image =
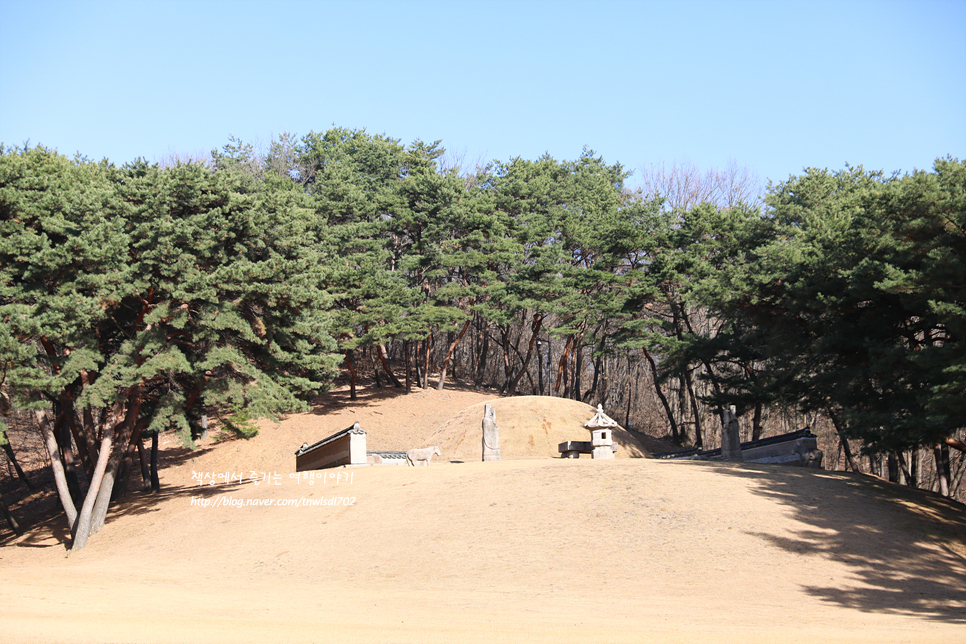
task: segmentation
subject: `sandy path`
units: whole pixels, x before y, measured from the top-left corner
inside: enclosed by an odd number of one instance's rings
[[[45,526],[1,549],[0,631],[4,642],[643,642],[959,642],[966,631],[966,511],[932,495],[905,493],[897,497],[889,485],[863,477],[776,467],[664,462],[636,459],[608,461],[547,459],[329,471],[342,477],[309,483],[282,477],[276,484],[191,485],[189,469],[223,464],[228,451],[213,450],[171,469],[161,498],[137,497],[116,512],[84,551],[65,559],[60,524]],[[270,457],[244,454],[253,442],[238,441],[229,445],[237,465]],[[311,505],[334,497],[353,501],[353,505]],[[400,401],[383,400],[381,409],[403,411]]]

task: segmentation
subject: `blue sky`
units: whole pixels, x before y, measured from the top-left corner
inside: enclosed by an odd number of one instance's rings
[[[620,1],[573,2],[507,1],[396,2],[92,1],[0,0],[0,141],[8,145],[36,144],[122,163],[140,156],[156,162],[169,154],[201,154],[226,144],[230,135],[262,145],[283,131],[302,135],[336,125],[386,134],[403,141],[442,139],[444,147],[469,159],[537,158],[545,152],[558,159],[576,159],[585,145],[632,170],[653,163],[691,162],[704,170],[734,161],[775,182],[809,166],[841,168],[847,163],[886,171],[928,169],[937,156],[966,157],[966,0],[798,2]]]

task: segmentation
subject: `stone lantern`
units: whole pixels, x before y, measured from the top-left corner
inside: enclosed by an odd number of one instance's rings
[[[592,436],[592,458],[597,459],[613,459],[616,446],[614,443],[612,434],[613,428],[618,427],[618,423],[606,415],[602,409],[602,405],[598,405],[597,411],[593,417],[584,427],[591,430]]]

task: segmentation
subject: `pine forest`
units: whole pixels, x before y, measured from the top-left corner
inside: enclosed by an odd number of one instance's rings
[[[556,396],[599,405],[624,426],[685,448],[718,445],[722,410],[734,406],[745,441],[810,427],[819,437],[827,469],[862,471],[963,500],[966,400],[966,167],[956,158],[937,159],[932,169],[891,176],[857,167],[812,169],[764,187],[737,166],[704,174],[686,166],[653,167],[632,185],[630,172],[586,149],[574,160],[516,158],[468,164],[447,154],[440,141],[404,143],[384,135],[334,127],[326,132],[279,136],[263,151],[234,138],[204,159],[137,160],[120,166],[38,147],[0,147],[0,431],[17,416],[38,426],[77,549],[103,524],[125,453],[170,431],[190,446],[212,416],[236,422],[306,409],[318,394],[336,385],[414,388],[462,386],[490,389],[496,394]]]

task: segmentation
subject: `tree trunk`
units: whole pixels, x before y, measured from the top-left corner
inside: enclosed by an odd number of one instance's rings
[[[367,357],[371,367],[376,388],[382,388],[382,383],[380,373],[380,365],[378,364],[374,355],[375,351],[373,347],[370,346],[363,349],[363,355]]]
[[[482,328],[478,331],[482,334],[482,341],[477,364],[477,370],[474,381],[475,386],[479,388],[483,386],[487,361],[488,347],[489,341],[488,324],[487,320],[483,320]]]
[[[95,468],[90,485],[81,510],[76,521],[72,526],[72,533],[73,541],[70,552],[78,551],[85,547],[92,528],[92,517],[95,503],[99,494],[111,455],[113,437],[108,433],[102,440]],[[118,449],[119,453],[123,450]]]
[[[553,365],[554,361],[553,348],[553,338],[548,336],[547,341],[547,361],[545,369],[546,369],[546,387],[548,391],[546,395],[550,396],[554,395],[552,384],[553,384]]]
[[[594,395],[592,399],[606,408],[608,403],[611,364],[613,360],[613,356],[605,352],[605,344],[602,340],[601,345],[601,356],[598,364],[595,370],[595,380]],[[597,375],[599,369],[599,382]]]
[[[898,484],[899,482],[899,466],[898,459],[895,452],[889,452],[887,456],[888,477],[890,482]]]
[[[158,468],[159,432],[155,431],[152,436],[152,441],[150,465],[151,487],[153,493],[157,493],[160,492],[160,486]]]
[[[836,415],[830,410],[828,412],[834,426],[839,437],[841,445],[845,454],[848,466],[854,473],[859,473],[860,469],[854,458],[847,439],[843,434],[843,432]]]
[[[527,372],[542,325],[543,319],[543,314],[535,314],[534,319],[531,324],[531,335],[528,346],[528,350],[521,367],[518,373],[512,378],[507,389],[507,395],[511,396],[515,395],[516,389],[522,376]],[[541,377],[541,391],[542,389],[542,375]]]
[[[477,369],[480,344],[479,324],[478,319],[475,315],[474,318],[474,332],[471,336],[471,339],[469,351],[469,366],[468,370],[474,380]]]
[[[662,404],[671,427],[672,440],[677,443],[680,440],[678,428],[668,401],[658,382],[658,374],[656,364],[652,357],[646,349],[642,347],[642,351],[651,369],[655,390]],[[630,377],[630,369],[627,376]]]
[[[117,449],[113,450],[97,494],[94,504],[90,525],[89,535],[96,534],[103,527],[110,504],[118,472],[125,450]],[[119,445],[125,439],[125,431],[115,439]]]
[[[450,345],[442,366],[441,373],[437,388],[440,392],[443,390],[446,378],[448,367],[453,353],[456,347],[463,337],[470,326],[472,319],[468,319],[459,334]]]
[[[908,481],[908,485],[917,488],[920,486],[920,472],[921,450],[918,448],[914,448],[910,454],[910,475]]]
[[[680,413],[682,418],[680,430],[682,443],[687,441],[686,423],[687,411],[687,400],[686,389],[683,376],[679,373],[676,379],[677,387],[673,390],[676,393],[678,413]]]
[[[914,487],[910,482],[911,478],[910,471],[904,453],[901,451],[896,451],[895,456],[899,471],[898,473],[899,483],[907,486]]]
[[[455,351],[454,336],[454,331],[446,331],[444,346],[447,347],[452,347]],[[450,366],[450,361],[452,350],[448,350],[446,355],[444,358],[444,362],[441,366],[440,371],[442,381],[442,374],[448,371],[448,367]]]
[[[92,449],[86,435],[85,428],[78,424],[74,405],[72,400],[66,392],[60,395],[59,399],[59,403],[71,435],[73,436],[74,442],[77,446],[77,451],[82,465],[89,480],[93,471],[96,454]]]
[[[702,428],[696,398],[693,389],[689,370],[685,369],[683,374],[687,392],[691,402],[692,412],[694,417],[695,429],[695,446],[698,448],[703,448]]]
[[[58,444],[63,462],[68,488],[75,506],[82,503],[84,496],[74,462],[73,451],[70,434],[63,411],[56,415],[53,431]]]
[[[761,402],[756,402],[753,419],[752,434],[752,441],[756,441],[761,438],[762,430],[762,416],[763,406]]]
[[[573,378],[572,399],[580,401],[581,397],[583,359],[583,352],[586,347],[582,343],[582,337],[576,344],[575,352],[574,371]]]
[[[966,473],[966,452],[964,452],[959,455],[958,463],[955,474],[950,469],[950,494],[951,498],[957,498],[959,487],[963,478]]]
[[[568,371],[568,367],[569,355],[572,348],[573,336],[568,336],[565,346],[559,361],[556,380],[553,390],[555,396],[559,391],[563,382],[563,388],[562,397],[567,398],[569,394],[569,387],[570,383]]]
[[[121,498],[126,494],[128,486],[128,481],[134,466],[134,457],[140,437],[140,433],[143,428],[139,422],[139,426],[135,429],[123,452],[116,479],[111,500],[112,502]]]
[[[631,377],[631,369],[628,367],[628,381],[626,391],[627,389],[627,403],[625,409],[625,417],[623,427],[626,429],[630,429],[630,412],[634,395],[634,381]]]
[[[357,400],[356,387],[356,371],[354,365],[353,351],[350,349],[345,351],[346,364],[350,374],[350,400]]]
[[[940,495],[946,497],[950,497],[950,479],[948,446],[941,444],[934,447],[934,456]]]
[[[93,447],[96,442],[96,428],[92,409],[89,405],[85,405],[82,410],[81,416],[82,424],[80,433],[83,435],[83,448],[87,453],[85,460],[86,467],[90,467],[91,474],[97,457]],[[80,370],[80,380],[83,388],[89,387],[92,383],[90,374],[85,370]]]
[[[150,469],[147,460],[147,456],[144,448],[142,439],[138,438],[136,442],[136,447],[138,452],[139,462],[142,478],[142,490],[147,491],[151,489],[151,482]]]
[[[415,386],[422,387],[422,380],[421,353],[422,341],[417,340],[413,346],[413,365]]]
[[[69,483],[73,477],[79,493],[81,492],[80,478],[77,473],[78,468],[84,470],[86,479],[89,480],[93,467],[93,462],[87,461],[86,447],[81,443],[83,439],[82,432],[77,431],[76,427],[77,423],[72,404],[66,395],[62,394],[56,407],[59,411],[56,416],[57,419],[54,426],[55,435],[59,441]],[[73,449],[76,443],[77,450]],[[80,462],[79,468],[76,461]]]
[[[870,473],[882,479],[881,459],[879,454],[869,454],[868,458],[869,460]]]
[[[43,410],[34,410],[36,421],[40,429],[51,460],[51,465],[57,491],[68,520],[68,525],[73,527],[78,515],[76,507],[71,497],[58,446],[46,414]]]
[[[2,447],[8,459],[14,467],[18,477],[25,485],[29,491],[34,488],[20,466],[13,451],[5,432],[0,432],[0,439],[3,443]]]
[[[22,530],[7,506],[1,494],[0,495],[0,508],[11,530],[18,536],[23,534]]]
[[[603,358],[601,355],[597,360],[593,360],[593,358],[589,361],[592,367],[593,374],[590,388],[584,391],[581,396],[580,400],[588,404],[593,404],[592,401],[597,394],[597,390],[600,383],[600,372]]]
[[[407,394],[411,394],[411,375],[410,344],[408,340],[403,340],[403,348],[405,359],[405,389]]]
[[[538,360],[538,395],[543,396],[545,395],[544,380],[543,357],[541,346],[542,342],[538,340],[537,342]],[[549,358],[548,359],[548,364],[551,364]]]
[[[509,340],[511,331],[511,324],[503,326],[499,326],[501,332],[502,342],[501,344],[503,356],[503,381],[500,390],[501,396],[505,393],[510,383],[510,374],[511,370],[510,363],[510,344]]]
[[[431,343],[433,336],[431,332],[424,342],[424,353],[423,376],[422,389],[428,389],[429,385],[430,355],[431,353]]]
[[[710,363],[707,359],[701,357],[700,360],[706,370],[708,378],[716,395],[720,398],[721,394],[721,389]],[[689,334],[696,335],[682,302],[681,306],[680,316],[686,327]],[[678,339],[682,341],[683,335],[678,326]],[[718,409],[718,414],[720,418],[722,409]]]
[[[463,351],[462,341],[459,341],[455,350],[451,361],[449,364],[451,368],[450,370],[451,378],[455,381],[459,379],[459,369],[461,366],[461,353],[465,354],[465,351]]]
[[[385,350],[382,344],[378,344],[376,347],[378,355],[382,363],[384,369],[393,384],[397,388],[401,388],[403,387],[402,383],[398,380],[392,372],[389,365],[388,360],[385,354]]]
[[[95,534],[103,527],[120,463],[126,452],[129,440],[134,431],[140,414],[141,400],[140,385],[134,385],[128,394],[127,411],[121,424],[115,423],[113,431],[105,432],[102,442],[94,475],[75,529],[73,531],[74,537],[71,552],[82,549],[86,544],[90,535]]]
[[[848,466],[852,472],[858,473],[861,471],[853,456],[848,440],[840,435],[840,444],[843,450]]]

